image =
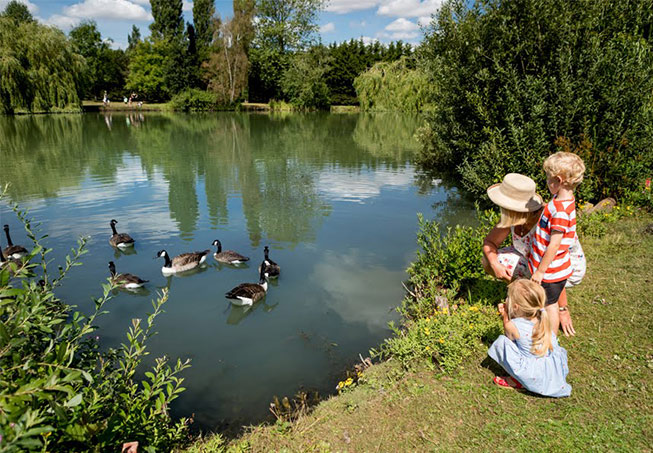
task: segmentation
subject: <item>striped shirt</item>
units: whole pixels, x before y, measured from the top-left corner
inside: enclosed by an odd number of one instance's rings
[[[576,224],[575,199],[560,201],[554,196],[544,209],[537,225],[534,238],[531,244],[531,251],[529,259],[529,266],[531,273],[536,272],[550,242],[550,236],[553,231],[563,232],[563,237],[555,257],[544,273],[542,282],[552,283],[564,280],[571,276],[573,271],[570,260],[569,248],[574,242],[576,234]]]

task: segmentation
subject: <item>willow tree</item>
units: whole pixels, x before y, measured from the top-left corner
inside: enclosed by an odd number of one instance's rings
[[[426,73],[420,68],[414,68],[413,59],[408,57],[403,57],[393,62],[378,62],[371,68],[357,77],[354,81],[354,85],[362,110],[387,111],[420,112],[429,109],[434,99],[433,88]]]
[[[0,107],[4,113],[12,113],[17,110],[34,111],[48,111],[81,108],[81,100],[82,79],[85,67],[84,57],[76,53],[64,33],[55,28],[41,25],[34,21],[17,22],[7,17],[0,17]]]

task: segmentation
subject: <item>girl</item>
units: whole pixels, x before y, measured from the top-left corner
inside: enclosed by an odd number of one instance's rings
[[[499,311],[503,319],[505,335],[499,336],[489,349],[488,355],[498,363],[509,373],[510,377],[494,377],[494,383],[502,387],[525,388],[534,393],[551,397],[562,397],[571,395],[571,387],[566,381],[568,370],[566,350],[558,345],[556,337],[551,330],[549,319],[545,309],[545,292],[541,286],[529,280],[521,279],[515,281],[508,286],[508,296],[505,304],[499,304]]]

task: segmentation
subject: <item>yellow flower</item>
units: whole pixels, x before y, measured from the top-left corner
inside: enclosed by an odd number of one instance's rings
[[[336,388],[337,390],[341,390],[344,386],[345,383],[342,381],[340,381],[337,386]]]
[[[357,377],[360,378],[363,376],[363,372],[359,370],[358,372],[357,370]]]
[[[443,338],[441,338],[437,341],[439,341],[439,343],[444,344],[444,342],[445,342]]]
[[[426,346],[425,349],[425,351],[430,351],[430,347],[428,346]]]
[[[49,437],[52,433],[53,432],[44,432],[46,433],[42,433],[42,436],[45,438]]]
[[[353,384],[353,380],[352,378],[348,378],[344,383],[345,386],[349,386]]]
[[[430,333],[430,329],[428,328],[424,328],[424,333],[425,335],[429,335]]]
[[[470,323],[469,326],[470,329],[474,327],[474,324],[472,323]]]
[[[473,306],[469,308],[470,311],[474,311],[475,312],[479,311],[478,307],[474,306]]]

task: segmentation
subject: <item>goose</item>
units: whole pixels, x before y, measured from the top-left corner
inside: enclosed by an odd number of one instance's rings
[[[135,275],[127,273],[116,274],[115,265],[113,261],[109,261],[109,268],[111,276],[111,282],[115,285],[125,289],[137,289],[142,287],[149,280],[144,280]]]
[[[160,257],[164,257],[165,263],[161,270],[164,275],[169,275],[194,269],[201,265],[206,260],[206,256],[211,252],[208,248],[207,250],[195,252],[185,253],[179,255],[171,259],[165,250],[160,250],[157,254],[156,258]]]
[[[277,278],[280,273],[280,266],[275,262],[269,258],[269,247],[265,245],[264,250],[264,255],[265,259],[264,262],[266,266],[266,272],[269,278]],[[260,266],[259,269],[260,272]]]
[[[268,287],[267,279],[267,274],[265,271],[265,262],[261,263],[260,278],[258,283],[243,283],[237,286],[225,294],[225,297],[232,300],[232,304],[240,306],[250,306],[254,303],[262,299],[266,294]]]
[[[118,222],[114,219],[110,220],[110,225],[113,232],[112,236],[110,238],[109,242],[113,247],[123,248],[130,247],[134,246],[134,239],[129,235],[125,233],[118,233],[115,226]]]
[[[222,251],[222,246],[220,241],[216,239],[213,241],[212,245],[217,247],[217,251],[213,255],[215,259],[219,262],[235,265],[243,263],[249,260],[249,257],[246,257],[234,251],[230,250]]]
[[[6,236],[8,245],[2,252],[5,258],[9,259],[13,259],[17,260],[22,258],[28,254],[28,250],[19,245],[14,245],[11,239],[9,231],[9,225],[5,224],[3,228]]]

